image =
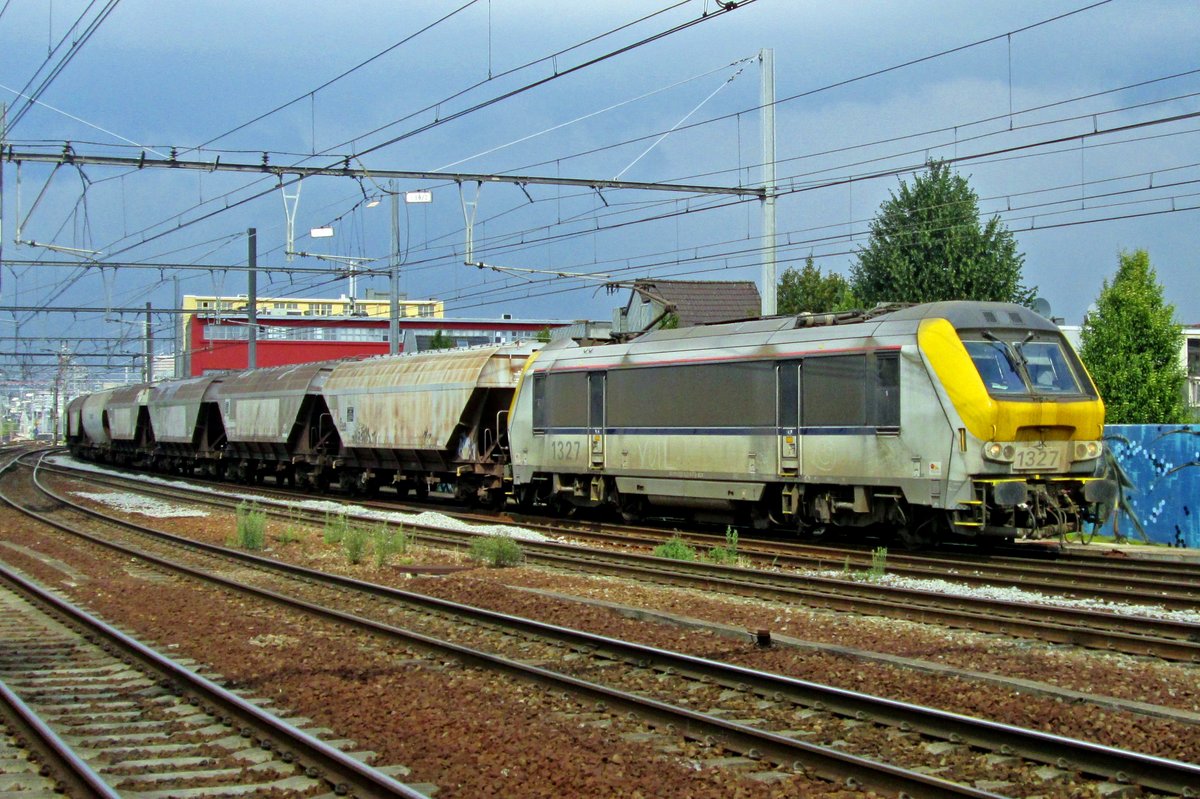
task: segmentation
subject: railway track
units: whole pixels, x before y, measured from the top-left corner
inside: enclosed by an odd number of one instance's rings
[[[1009,586],[1043,594],[1094,599],[1114,602],[1152,604],[1168,609],[1193,610],[1200,604],[1200,563],[1173,562],[1061,552],[1027,546],[1030,556],[984,555],[953,550],[922,554],[891,550],[887,554],[887,573],[917,579],[947,579],[966,586]],[[420,513],[432,510],[475,524],[513,524],[551,536],[647,552],[670,535],[677,535],[701,552],[726,545],[725,535],[693,531],[666,531],[662,528],[553,519],[500,512],[470,511],[445,503],[353,499],[354,504],[386,512]],[[872,566],[872,551],[862,546],[814,544],[750,535],[740,538],[737,553],[745,564],[761,567],[831,572],[841,571],[864,572]],[[294,501],[295,492],[256,485],[245,490],[284,502]],[[221,490],[229,489],[229,483],[213,483]],[[165,496],[178,497],[166,489]],[[161,489],[152,487],[143,490],[153,492]],[[205,501],[193,494],[193,501]]]
[[[1152,791],[1183,793],[1200,786],[1200,767],[1135,754],[847,692],[656,649],[466,607],[206,546],[210,554],[253,567],[226,586],[290,604],[311,613],[325,613],[378,634],[398,637],[406,645],[435,646],[456,657],[590,696],[600,714],[619,707],[651,720],[655,735],[673,731],[740,753],[726,765],[752,769],[765,762],[764,779],[783,779],[781,767],[801,768],[827,778],[846,780],[893,794],[978,796],[1013,790],[1017,795],[1058,790],[1085,781],[1101,794],[1127,790],[1130,783]],[[320,602],[281,597],[278,575],[303,580],[304,592],[322,591]],[[927,776],[931,761],[960,775],[966,786]],[[350,611],[374,605],[374,615],[379,615],[378,598],[388,600],[385,625]],[[876,767],[882,751],[906,766]],[[483,641],[491,652],[446,640]],[[350,610],[332,611],[330,605],[344,606],[346,591],[353,593]],[[670,703],[681,695],[688,697],[686,709]],[[169,545],[172,550],[192,543],[177,541]],[[160,567],[181,568],[162,560]],[[992,779],[998,771],[1010,779]],[[402,617],[405,631],[394,626]]]
[[[664,585],[687,586],[729,594],[765,598],[809,606],[927,623],[1185,662],[1200,662],[1200,624],[1141,615],[1125,615],[1101,610],[1027,602],[1011,601],[892,585],[867,579],[854,579],[854,572],[838,575],[745,568],[701,562],[685,562],[658,558],[625,549],[596,549],[549,541],[521,542],[529,561],[559,568],[628,577]],[[241,500],[209,492],[199,493],[181,486],[168,487],[138,481],[140,491],[184,501],[197,501],[229,509]],[[431,527],[421,531],[423,541],[457,547],[474,537],[471,533]],[[293,497],[284,495],[289,502],[287,514],[297,514]],[[1135,595],[1145,603],[1157,595],[1146,593]]]
[[[425,796],[264,709],[262,700],[255,704],[233,694],[191,670],[167,658],[5,568],[0,568],[0,676],[5,714],[20,732],[18,749],[5,760],[33,757],[41,766],[35,771],[0,781],[5,790],[45,790],[103,797],[156,792],[197,793],[216,797],[268,792],[281,797],[304,797],[328,791],[364,797],[402,797],[420,799]]]

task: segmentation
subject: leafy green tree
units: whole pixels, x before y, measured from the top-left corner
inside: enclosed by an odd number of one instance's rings
[[[848,281],[840,275],[833,273],[824,276],[814,264],[810,255],[800,271],[790,267],[783,272],[777,285],[777,308],[779,314],[790,315],[805,312],[819,313],[850,310],[858,305]]]
[[[661,330],[670,330],[677,329],[679,325],[679,316],[675,313],[666,313],[658,324],[656,329]]]
[[[947,300],[1010,301],[1029,305],[1036,291],[1020,285],[1024,256],[1017,252],[1014,237],[996,215],[981,226],[977,194],[971,189],[966,178],[954,173],[944,161],[930,160],[925,173],[916,175],[911,186],[902,180],[898,193],[893,192],[871,224],[870,239],[851,269],[853,294],[868,306],[883,302],[927,302]]]
[[[1121,253],[1117,273],[1111,282],[1104,281],[1094,312],[1087,316],[1081,334],[1081,355],[1106,405],[1106,422],[1113,424],[1182,424],[1188,420],[1184,392],[1186,376],[1180,358],[1183,337],[1181,326],[1174,323],[1174,306],[1164,304],[1163,291],[1145,249]]]
[[[447,336],[440,329],[435,331],[434,335],[429,341],[428,349],[432,350],[450,349],[454,348],[455,344],[454,340]]]

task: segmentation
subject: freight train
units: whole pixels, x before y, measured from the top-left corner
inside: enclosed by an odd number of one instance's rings
[[[266,477],[321,493],[334,485],[355,494],[388,487],[402,495],[448,485],[460,500],[560,512],[612,510],[628,519],[681,516],[814,534],[830,529],[884,529],[912,547],[950,535],[992,540],[1047,537],[1082,529],[1116,493],[1102,466],[1104,405],[1079,358],[1054,324],[1024,307],[1007,303],[944,302],[858,313],[789,316],[651,332],[624,343],[565,341],[505,345],[273,368],[119,388],[75,398],[68,407],[68,444],[76,457],[178,473],[201,473],[253,483]]]

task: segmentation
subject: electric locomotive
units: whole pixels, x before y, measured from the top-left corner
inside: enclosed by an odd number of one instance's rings
[[[1078,357],[1054,324],[1022,306],[1004,303],[942,302],[873,313],[772,318],[646,334],[629,343],[589,346],[568,342],[553,343],[530,359],[517,392],[508,428],[514,495],[525,505],[616,508],[628,518],[686,512],[694,518],[732,521],[759,527],[777,525],[811,533],[838,527],[885,526],[909,545],[925,545],[947,534],[1006,539],[1045,537],[1079,529],[1116,490],[1101,474],[1103,403]]]

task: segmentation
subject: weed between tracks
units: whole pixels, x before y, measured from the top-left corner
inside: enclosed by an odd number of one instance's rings
[[[267,514],[257,504],[242,502],[237,505],[235,514],[236,518],[235,541],[236,545],[244,549],[254,551],[262,550],[265,544]]]
[[[745,565],[738,551],[739,533],[731,526],[726,529],[724,546],[713,547],[703,559],[716,564],[729,565]],[[654,548],[653,553],[656,557],[692,562],[697,561],[700,557],[695,548],[685,542],[677,532],[673,537],[664,543]]]
[[[485,564],[492,567],[507,567],[517,565],[523,558],[523,552],[520,546],[512,537],[503,535],[478,537],[471,545],[470,550],[471,559]]]

